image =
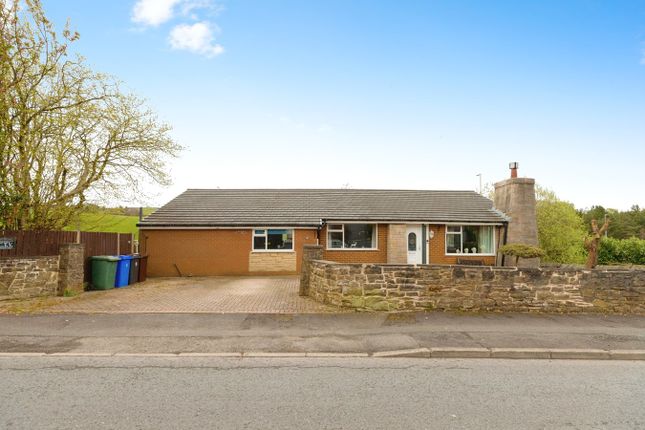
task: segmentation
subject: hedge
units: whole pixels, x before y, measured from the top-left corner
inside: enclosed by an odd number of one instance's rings
[[[628,264],[645,265],[645,240],[636,238],[623,239],[603,238],[600,243],[598,259],[599,264],[607,265],[608,264]]]

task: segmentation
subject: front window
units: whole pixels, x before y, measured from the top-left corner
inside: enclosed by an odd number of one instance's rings
[[[462,226],[447,226],[446,231],[446,254],[494,254],[494,227],[490,226],[472,225],[466,225]]]
[[[293,229],[255,229],[253,232],[253,250],[258,251],[289,251],[293,250]]]
[[[376,235],[377,229],[376,224],[328,224],[328,242],[327,247],[331,249],[376,249]]]

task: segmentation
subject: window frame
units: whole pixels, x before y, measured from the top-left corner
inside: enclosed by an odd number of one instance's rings
[[[291,227],[285,227],[281,228],[273,227],[254,227],[251,231],[251,252],[256,253],[269,253],[273,252],[290,253],[296,252],[296,247],[295,240],[296,242],[295,228]],[[268,249],[268,230],[287,230],[291,231],[292,243],[292,249]],[[255,237],[264,237],[265,241],[265,249],[255,249]],[[261,230],[265,232],[262,234],[256,234],[256,230]]]
[[[495,229],[496,225],[486,224],[480,224],[463,223],[459,224],[445,224],[444,243],[444,252],[445,256],[496,256],[496,251],[497,243],[495,233]],[[492,253],[463,253],[463,226],[478,227],[490,227],[492,234]],[[460,249],[462,249],[462,253],[448,253],[448,235],[460,235]],[[449,227],[459,227],[460,231],[458,232],[449,232]]]
[[[379,223],[357,221],[355,222],[328,222],[326,225],[326,244],[325,249],[329,251],[378,251],[379,241]],[[374,234],[373,247],[369,248],[349,248],[345,247],[345,225],[349,224],[362,224],[374,226]],[[331,242],[329,234],[333,232],[337,233],[342,232],[342,248],[334,248],[330,247]],[[330,229],[331,226],[341,226],[341,229]]]

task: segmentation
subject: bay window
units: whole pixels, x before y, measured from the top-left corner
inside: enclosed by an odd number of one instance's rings
[[[293,229],[253,229],[253,251],[293,251]]]
[[[482,225],[448,225],[446,228],[446,254],[495,254],[494,239],[494,227]]]
[[[376,224],[329,224],[327,228],[327,249],[376,249],[377,245],[376,240],[377,228]]]

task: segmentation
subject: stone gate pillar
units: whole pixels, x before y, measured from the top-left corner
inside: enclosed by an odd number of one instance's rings
[[[309,296],[309,282],[310,270],[311,270],[309,262],[313,260],[323,260],[323,247],[319,245],[304,244],[303,247],[302,260],[300,278],[299,296]]]
[[[58,294],[63,295],[66,290],[75,293],[80,293],[84,291],[84,245],[75,243],[60,244],[59,251],[59,271]]]

